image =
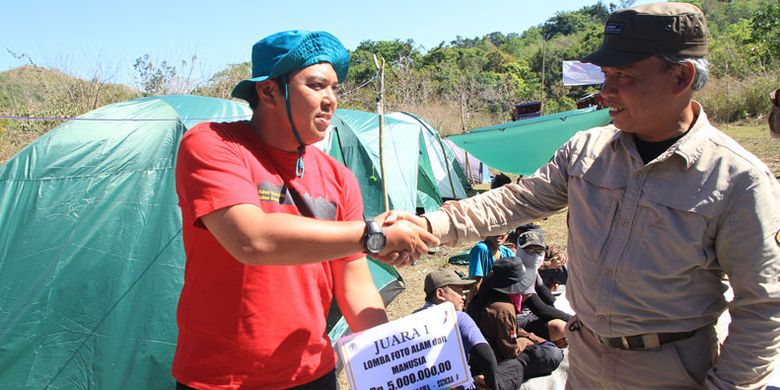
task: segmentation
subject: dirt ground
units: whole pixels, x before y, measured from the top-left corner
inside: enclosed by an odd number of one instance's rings
[[[472,242],[451,248],[441,246],[435,254],[423,256],[416,262],[415,266],[397,268],[405,283],[405,288],[387,308],[388,315],[391,321],[408,315],[423,305],[425,296],[423,290],[424,278],[432,270],[438,268],[452,268],[468,275],[468,265],[454,265],[447,263],[450,257],[469,250],[477,242]],[[546,233],[546,241],[551,244],[555,244],[565,250],[566,246],[566,232],[565,213],[561,213],[540,222]],[[344,371],[339,372],[339,385],[342,390],[350,389]]]

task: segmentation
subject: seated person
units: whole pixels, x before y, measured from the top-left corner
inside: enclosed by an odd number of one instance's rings
[[[502,186],[507,184],[512,183],[512,181],[510,177],[506,175],[501,172],[499,172],[491,181],[491,183],[490,188],[493,189],[498,188]]]
[[[525,224],[518,227],[509,232],[507,236],[506,241],[504,245],[510,247],[514,252],[516,249],[515,245],[520,234],[524,233],[530,230],[538,230],[544,232],[540,224],[534,223],[528,223],[530,224]]]
[[[544,285],[552,292],[558,292],[560,285],[565,285],[568,278],[568,267],[567,269],[568,258],[564,252],[559,249],[556,245],[547,245],[545,252],[545,258],[538,271]]]
[[[457,322],[465,352],[468,357],[470,366],[475,377],[475,383],[479,384],[480,388],[516,390],[523,382],[524,362],[518,359],[514,359],[498,364],[492,350],[477,326],[469,316],[462,312],[464,304],[463,289],[473,287],[475,280],[464,280],[451,269],[440,268],[432,271],[426,275],[424,283],[425,297],[425,303],[418,311],[426,309],[445,302],[451,302],[456,310]]]
[[[539,273],[545,285],[551,291],[557,291],[559,285],[564,285],[568,278],[568,270],[566,265],[568,262],[568,256],[555,245],[547,245],[545,259],[542,265],[539,269]],[[508,235],[504,245],[510,248],[516,252],[516,243],[520,235],[528,231],[534,230],[540,232],[543,236],[544,232],[540,224],[530,223],[519,227],[511,231]]]
[[[469,254],[469,278],[476,280],[475,292],[478,291],[484,277],[489,274],[495,261],[505,257],[509,257],[514,256],[514,252],[509,248],[503,244],[506,240],[507,234],[503,234],[498,236],[490,236],[479,242],[472,248]]]
[[[522,292],[518,294],[511,294],[510,298],[514,304],[517,311],[517,325],[547,340],[551,341],[561,348],[567,346],[565,335],[565,326],[571,315],[554,307],[555,298],[543,283],[537,271],[545,259],[546,246],[541,231],[531,230],[520,235],[517,244],[517,257],[521,259],[527,271],[535,273],[534,283]]]
[[[532,286],[537,276],[533,270],[527,270],[521,259],[514,257],[508,257],[494,264],[492,272],[484,279],[482,287],[467,307],[467,312],[476,322],[492,349],[499,363],[512,359],[520,359],[526,362],[524,380],[536,377],[548,375],[557,368],[563,359],[563,351],[553,344],[536,335],[517,326],[515,306],[508,295],[520,293]]]

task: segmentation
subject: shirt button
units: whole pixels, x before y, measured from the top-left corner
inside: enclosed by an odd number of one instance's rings
[[[629,222],[630,221],[626,218],[623,218],[621,221],[621,225],[625,227],[626,226],[628,226]]]
[[[601,322],[605,322],[606,318],[604,315],[598,315],[597,318],[598,321]]]

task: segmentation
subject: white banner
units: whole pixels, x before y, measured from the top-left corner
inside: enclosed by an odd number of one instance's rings
[[[589,63],[584,63],[577,61],[563,61],[562,66],[563,82],[564,86],[588,85],[595,84],[600,84],[604,82],[604,76],[599,66]]]
[[[471,378],[459,330],[457,326],[454,306],[449,301],[397,320],[357,333],[339,339],[337,344],[351,388],[365,390],[396,390],[400,389],[429,390],[452,387],[471,383]]]

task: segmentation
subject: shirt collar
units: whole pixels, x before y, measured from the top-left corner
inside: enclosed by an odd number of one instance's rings
[[[685,160],[686,168],[691,168],[701,155],[707,138],[709,138],[706,129],[711,127],[706,114],[702,108],[701,104],[692,100],[692,106],[696,116],[696,120],[686,136],[682,138],[670,148],[670,151],[678,155]]]
[[[691,102],[696,118],[688,133],[674,144],[657,158],[657,161],[662,161],[667,159],[672,155],[678,155],[685,161],[686,169],[691,168],[696,161],[701,156],[704,146],[703,139],[707,137],[705,128],[711,127],[710,123],[700,103],[693,100]],[[614,149],[620,144],[628,151],[636,151],[636,146],[632,134],[627,133],[615,128],[617,130],[610,140],[610,144]]]

